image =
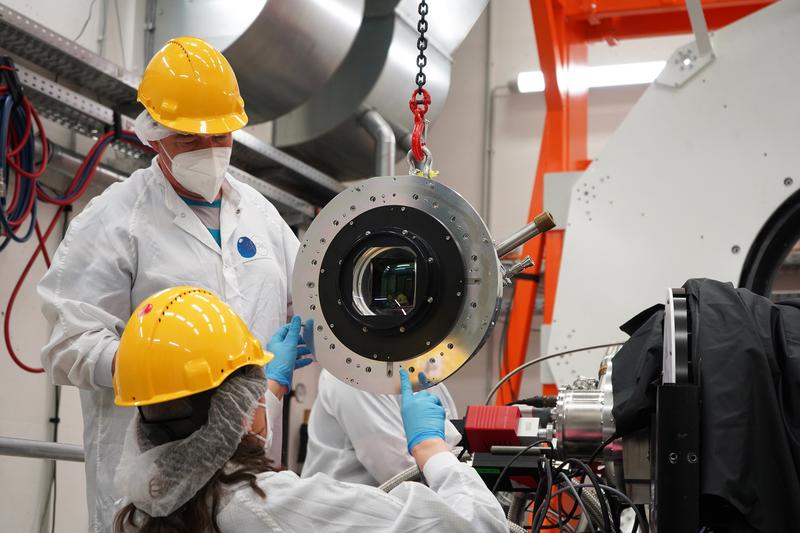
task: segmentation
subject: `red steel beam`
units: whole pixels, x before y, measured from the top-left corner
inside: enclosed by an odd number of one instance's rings
[[[592,22],[611,17],[627,17],[647,15],[656,15],[668,13],[686,13],[684,0],[563,0],[564,14],[569,20],[586,20]],[[702,5],[706,14],[718,10],[725,10],[730,8],[739,9],[744,8],[753,11],[770,4],[773,0],[702,0]]]
[[[577,31],[578,25],[565,19],[562,5],[555,0],[530,0],[540,64],[545,80],[545,99],[547,106],[544,129],[529,211],[528,220],[532,219],[543,210],[543,181],[544,173],[580,169],[586,158],[588,101],[585,89],[577,90],[559,82],[559,74],[570,67],[586,65],[588,49]],[[522,364],[527,352],[538,284],[534,281],[518,280],[511,310],[508,334],[501,372],[508,371]],[[530,255],[535,263],[535,272],[540,273],[543,260],[547,261],[545,276],[545,317],[551,320],[561,245],[561,232],[542,234],[523,245],[523,256]],[[518,396],[522,374],[517,374],[500,389],[497,398],[499,404],[508,403]]]

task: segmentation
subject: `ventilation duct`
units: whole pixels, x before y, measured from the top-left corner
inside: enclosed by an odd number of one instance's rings
[[[241,0],[234,2],[219,0],[162,0],[156,4],[154,40],[156,46],[175,36],[192,35],[204,38],[222,50],[235,70],[252,124],[273,120],[273,143],[321,170],[343,180],[375,175],[376,153],[386,152],[386,143],[375,138],[371,120],[364,120],[365,113],[373,109],[389,124],[399,142],[395,161],[406,154],[412,119],[408,104],[416,75],[418,0]],[[482,12],[489,0],[430,0],[426,75],[428,90],[434,100],[426,118],[433,121],[444,106],[449,88],[452,56]]]
[[[353,179],[373,175],[376,147],[376,141],[360,119],[367,110],[375,110],[392,126],[398,140],[407,139],[412,121],[408,105],[416,73],[418,0],[386,1],[368,1],[364,18],[349,54],[323,88],[302,105],[275,121],[273,139],[276,145],[339,179]],[[443,107],[449,90],[452,56],[484,9],[489,0],[436,0],[429,3],[429,23],[426,73],[428,90],[433,102],[426,118],[433,121]],[[401,142],[399,148],[406,151],[408,147]],[[397,157],[405,156],[398,152]]]
[[[145,51],[151,54],[172,37],[188,35],[204,38],[223,52],[235,70],[251,124],[271,120],[294,109],[323,87],[345,58],[354,41],[363,17],[365,0],[211,0],[172,0],[156,2],[153,43],[155,50]]]

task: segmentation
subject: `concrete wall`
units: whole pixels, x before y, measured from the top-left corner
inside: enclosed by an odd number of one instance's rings
[[[457,190],[479,209],[489,197],[489,227],[496,236],[505,235],[525,223],[545,111],[542,94],[519,95],[502,88],[520,71],[538,68],[532,25],[527,0],[506,0],[490,3],[490,12],[485,13],[456,54],[450,96],[430,135],[429,143],[442,181]],[[25,374],[12,365],[4,346],[0,346],[0,435],[39,439],[50,439],[53,390],[45,376]],[[0,515],[3,519],[2,531],[39,531],[42,499],[51,473],[45,461],[0,457]],[[122,64],[133,70],[141,70],[143,63],[141,25],[144,1],[119,1],[122,42],[121,46],[113,0],[96,0],[93,15],[78,42]],[[34,285],[46,268],[39,258],[20,293],[12,321],[12,342],[23,359],[31,365],[39,365],[39,349],[49,335],[40,313]],[[590,94],[589,154],[596,154],[642,92],[642,88],[605,89]],[[64,35],[77,37],[92,4],[91,0],[4,0],[5,4]],[[496,379],[498,362],[495,354],[499,336],[495,335],[484,350],[447,383],[463,413],[466,404],[482,402],[486,392]],[[86,531],[86,518],[82,464],[58,463],[57,530],[61,533]],[[590,59],[594,64],[666,58],[676,42],[685,42],[685,38],[628,43],[612,49],[603,44],[591,48]],[[12,245],[0,255],[0,309],[4,315],[10,291],[33,250],[33,243]],[[77,390],[68,386],[62,390],[59,441],[81,444],[82,425]],[[491,169],[494,183],[486,196],[484,188],[486,97],[494,91],[491,131],[494,148]],[[292,409],[297,417],[312,404],[316,388],[314,370],[306,370],[296,381],[306,384],[306,394],[302,401],[293,400]],[[86,139],[74,137],[49,123],[47,132],[63,144],[85,151],[88,146]],[[539,390],[540,377],[536,371],[527,373],[523,390],[532,394]],[[538,324],[534,324],[528,357],[539,354]],[[53,211],[45,206],[41,212],[42,220],[48,221]],[[58,230],[48,244],[52,253],[58,243]],[[103,29],[105,19],[105,39],[97,40]],[[289,458],[296,457],[294,444]],[[100,191],[94,188],[87,197]]]

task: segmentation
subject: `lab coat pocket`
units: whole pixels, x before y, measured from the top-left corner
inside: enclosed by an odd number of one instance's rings
[[[238,303],[237,310],[256,336],[261,339],[268,339],[285,319],[287,302],[287,288],[288,284],[284,267],[269,253],[255,255],[249,258],[243,257],[232,265],[237,289]]]

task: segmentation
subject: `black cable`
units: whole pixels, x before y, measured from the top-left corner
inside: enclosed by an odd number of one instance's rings
[[[634,512],[639,519],[640,523],[644,529],[644,533],[649,533],[649,527],[645,525],[645,521],[638,507],[631,501],[629,497],[617,489],[613,487],[604,484],[600,484],[599,487],[603,491],[608,491],[620,499],[633,509]],[[573,485],[574,488],[594,488],[594,485],[590,483],[586,483],[578,485]],[[567,491],[570,487],[565,487],[557,490],[553,495],[554,497]],[[607,532],[611,530],[603,530]]]
[[[614,531],[609,518],[609,508],[608,504],[600,489],[600,485],[599,480],[593,470],[585,463],[577,459],[571,458],[567,458],[556,470],[556,476],[568,466],[575,466],[585,472],[595,490],[601,507],[601,511],[603,518],[603,526],[605,531],[610,533]]]
[[[535,396],[517,400],[507,403],[506,406],[517,405],[527,405],[539,408],[551,408],[556,407],[557,401],[557,396],[547,395],[543,395],[541,396]]]
[[[537,464],[538,476],[536,491],[530,505],[534,506],[536,510],[532,517],[531,523],[532,525],[532,530],[538,530],[536,527],[536,522],[538,518],[538,512],[540,511],[544,496],[545,490],[549,491],[551,487],[545,487],[542,481],[543,476],[542,471],[543,468],[540,460]]]
[[[545,487],[546,498],[544,498],[537,510],[536,514],[534,516],[534,530],[538,531],[541,530],[549,508],[552,496],[552,492],[551,488],[553,483],[553,478],[552,471],[549,459],[545,459],[543,462],[545,468],[546,478],[547,481]],[[538,520],[536,519],[538,514]]]
[[[594,461],[599,455],[608,445],[619,437],[615,433],[604,441],[595,449],[590,458],[587,464],[591,465]]]
[[[641,517],[641,519],[645,528],[649,530],[649,525],[646,512],[645,506],[640,504],[635,507],[640,511],[636,515],[636,520],[635,524],[639,525],[639,521]],[[632,530],[632,533],[636,533],[637,530],[635,526]]]
[[[561,475],[567,483],[575,500],[575,504],[572,511],[569,516],[564,519],[567,523],[574,518],[574,507],[580,507],[582,513],[591,529],[591,533],[597,533],[597,531],[592,520],[592,518],[587,509],[581,497],[578,492],[581,489],[575,489],[574,485],[571,479],[562,472]],[[560,494],[558,498],[562,498]]]
[[[58,442],[58,429],[60,422],[60,407],[61,387],[55,384],[54,415],[55,416],[49,420],[53,425],[53,442]],[[50,533],[55,533],[57,493],[57,464],[54,460],[53,465],[52,488],[52,507],[51,526]]]
[[[577,500],[573,502],[572,508],[566,513],[566,516],[563,516],[563,523],[568,523],[575,518],[575,514],[577,510],[583,508],[582,501],[580,502]],[[553,529],[558,526],[562,522],[558,522],[560,523],[555,525],[544,526],[540,529]],[[558,502],[561,507],[563,494],[558,496]],[[566,474],[561,471],[560,475],[566,478]],[[579,497],[577,492],[575,497]],[[561,516],[563,515],[563,511]],[[587,516],[588,519],[588,513]]]
[[[532,448],[540,444],[544,443],[551,444],[547,439],[540,439],[527,446],[522,450],[512,457],[512,458],[506,465],[501,472],[492,488],[492,493],[496,494],[501,481],[506,474],[509,469],[517,459]]]
[[[563,512],[563,508],[561,495],[557,498],[558,512],[558,516],[557,525],[559,529],[559,533],[563,533],[564,520],[562,521]]]

